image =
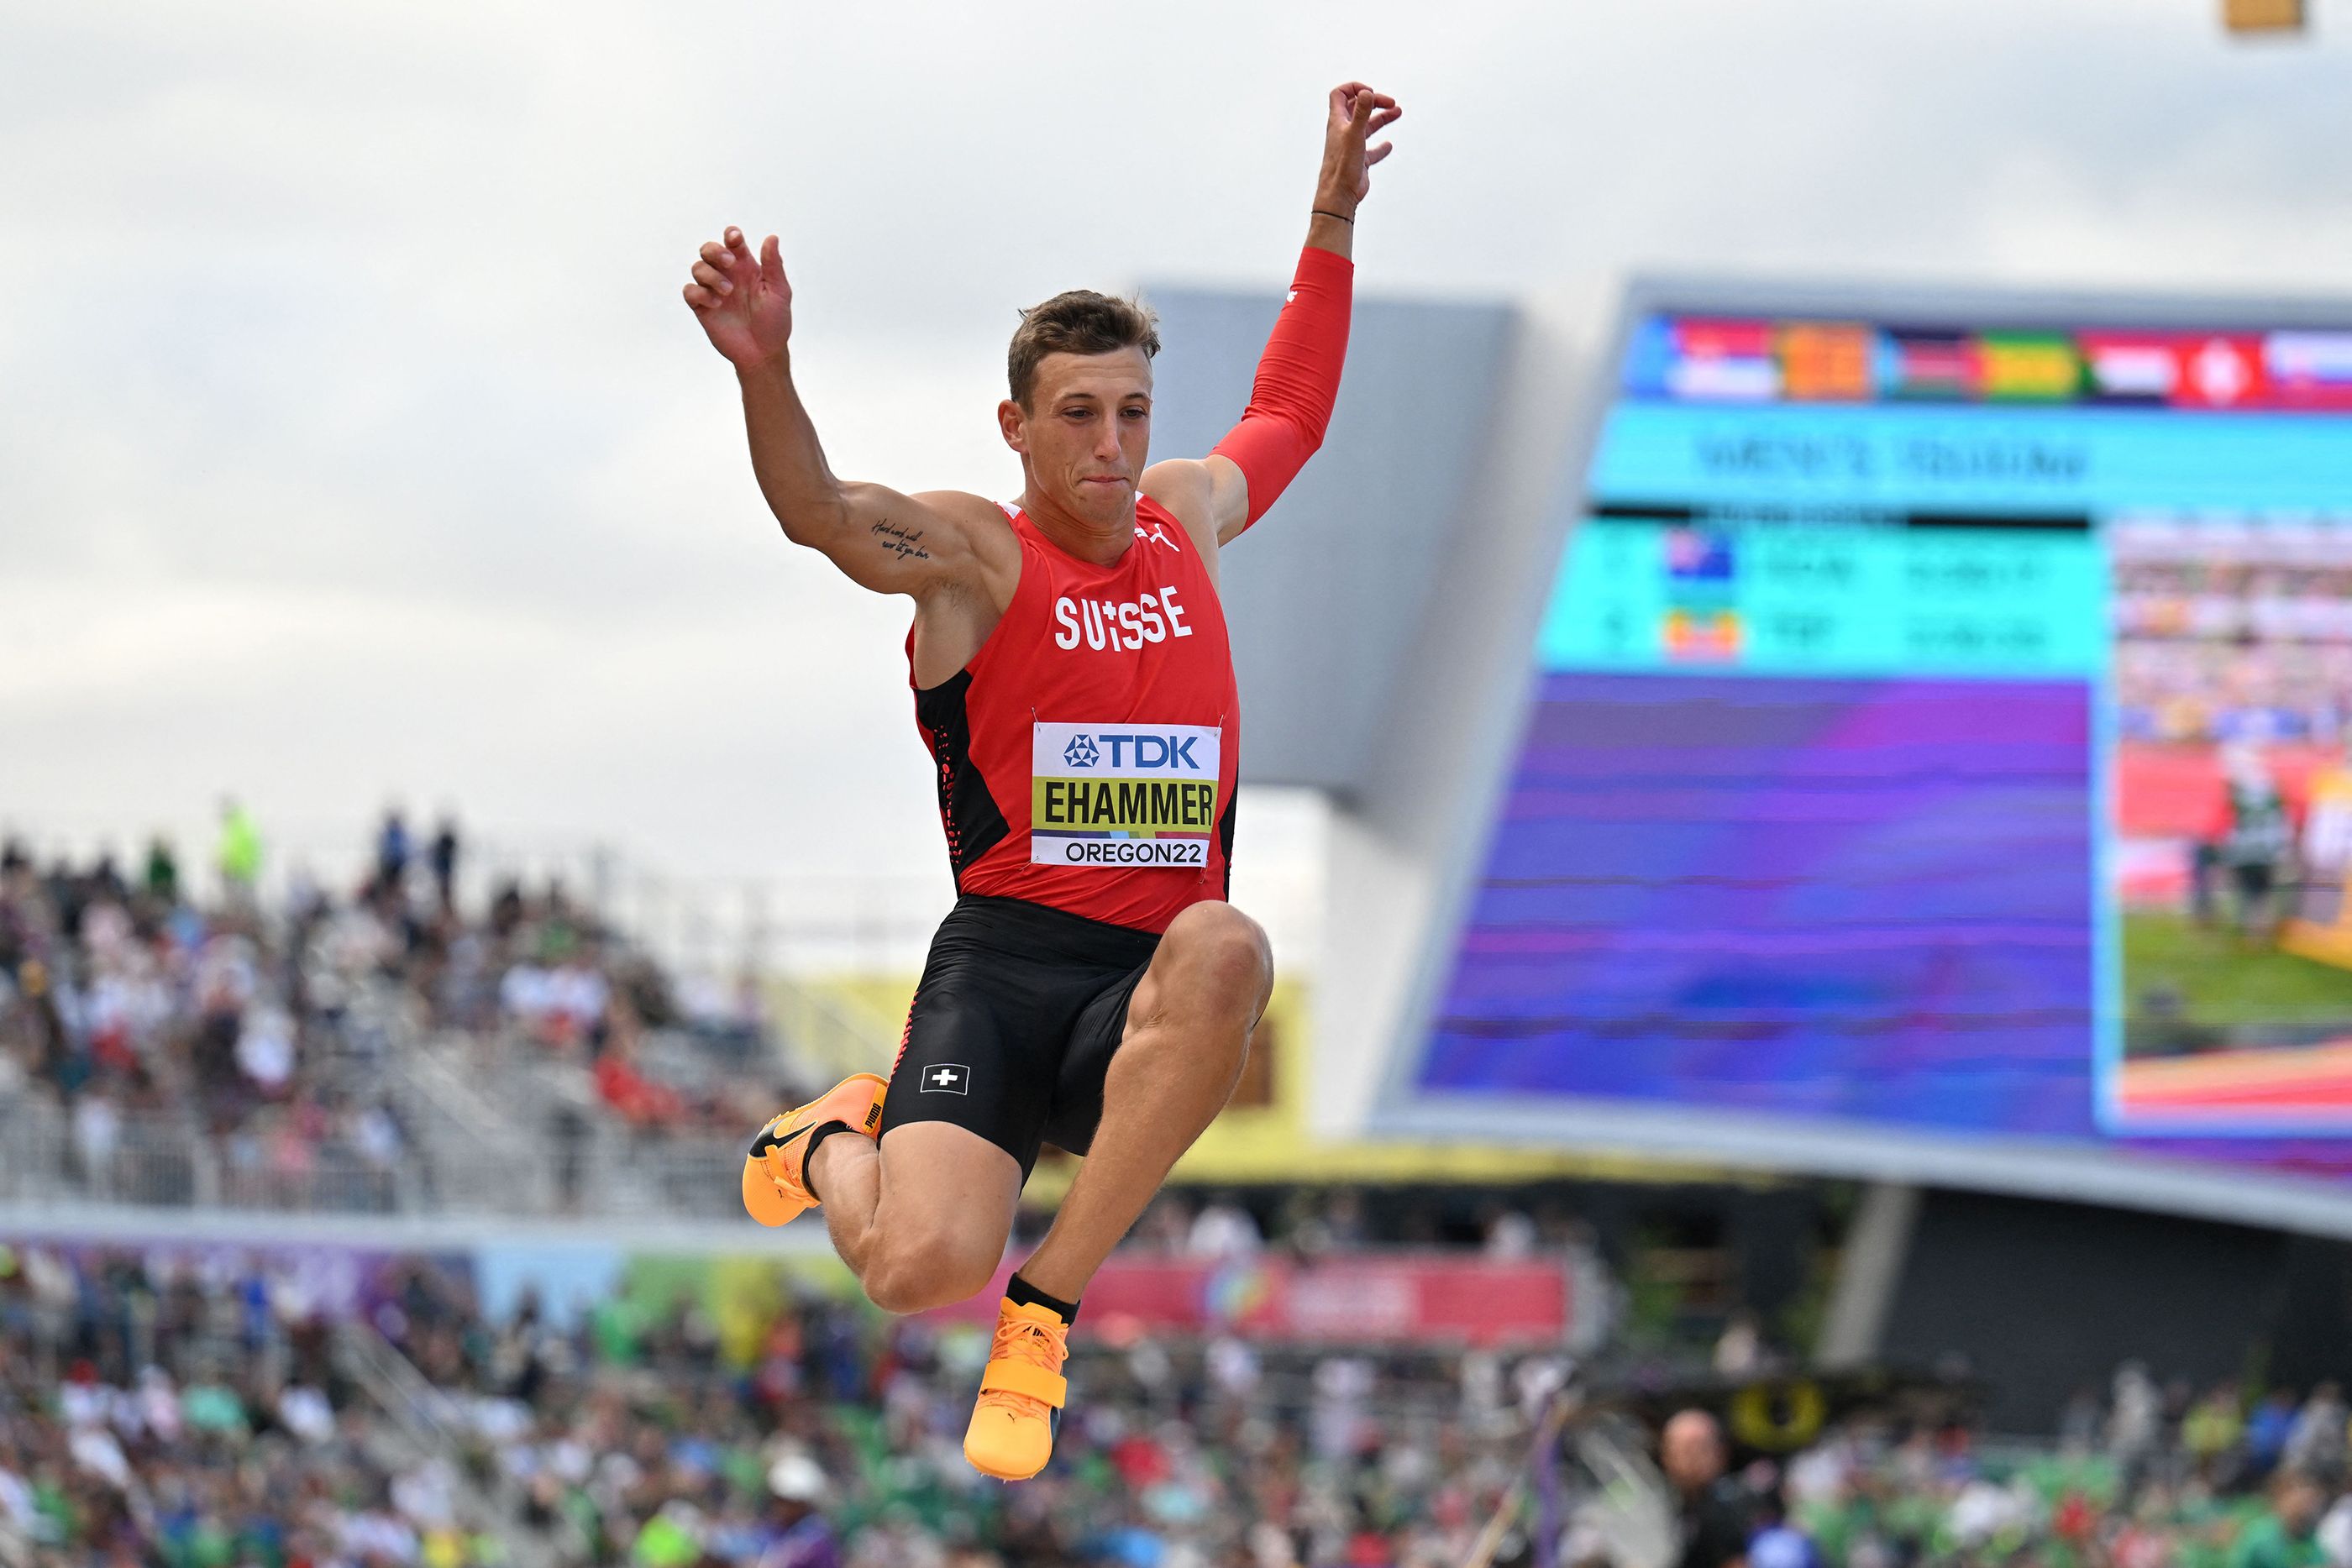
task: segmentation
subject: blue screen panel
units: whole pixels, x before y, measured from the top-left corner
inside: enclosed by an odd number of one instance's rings
[[[1546,676],[1426,1061],[1428,1087],[1603,1095],[2075,1134],[2090,1132],[2084,1043],[2094,1013],[2087,693],[2079,684],[1819,680],[1565,674]]]

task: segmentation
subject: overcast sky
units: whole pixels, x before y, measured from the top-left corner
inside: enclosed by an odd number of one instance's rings
[[[729,222],[780,235],[797,295],[796,369],[838,472],[905,486],[1018,491],[992,422],[1014,308],[1064,287],[1171,280],[1278,286],[1300,243],[1328,86],[1361,76],[1407,107],[1359,230],[1360,289],[1403,295],[1547,297],[1598,325],[1613,278],[1642,266],[1782,276],[2339,294],[2352,289],[2352,0],[2314,0],[2317,35],[2287,45],[2225,40],[2212,0],[1555,0],[1549,5],[890,5],[109,4],[4,0],[0,19],[0,823],[77,836],[204,822],[219,790],[244,794],[281,844],[358,843],[383,802],[449,803],[508,842],[611,842],[639,862],[688,873],[936,873],[944,857],[903,682],[904,601],[866,597],[779,537],[751,482],[730,375],[677,298],[696,244]]]

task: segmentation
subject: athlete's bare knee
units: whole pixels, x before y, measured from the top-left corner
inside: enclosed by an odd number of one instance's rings
[[[921,1312],[967,1299],[985,1289],[1002,1259],[1002,1249],[992,1250],[974,1246],[969,1239],[928,1228],[901,1239],[884,1236],[866,1259],[860,1281],[871,1302],[883,1311],[902,1314]]]
[[[1171,1001],[1202,1003],[1243,1016],[1245,1024],[1254,1025],[1270,993],[1273,969],[1270,945],[1262,926],[1227,902],[1205,901],[1188,907],[1172,921],[1162,941],[1171,958],[1171,981],[1192,995]]]

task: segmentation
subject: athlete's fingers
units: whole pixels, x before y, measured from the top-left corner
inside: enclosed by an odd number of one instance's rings
[[[1391,105],[1376,110],[1368,127],[1368,133],[1376,133],[1402,117],[1402,110]]]
[[[698,254],[703,261],[723,269],[731,266],[731,255],[722,244],[714,241],[705,243],[700,248]]]
[[[1381,142],[1368,149],[1365,161],[1367,168],[1376,164],[1387,156],[1392,150],[1392,143]]]
[[[733,284],[713,266],[704,262],[697,262],[691,270],[696,282],[720,298],[732,293]]]
[[[782,287],[784,279],[778,236],[772,234],[765,238],[760,255],[760,267],[762,281],[775,287]]]
[[[683,299],[698,314],[719,304],[719,297],[697,284],[688,283],[683,289]]]
[[[735,259],[748,266],[754,262],[754,258],[742,233],[739,228],[730,228],[729,233],[729,247]]]
[[[1370,91],[1367,89],[1357,90],[1350,101],[1349,123],[1351,131],[1360,135],[1369,128],[1370,120],[1375,108]]]

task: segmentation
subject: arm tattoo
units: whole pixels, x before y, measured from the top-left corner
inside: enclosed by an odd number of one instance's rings
[[[932,559],[930,553],[920,546],[923,529],[908,529],[884,517],[871,525],[870,530],[885,551],[891,553],[900,559]]]

